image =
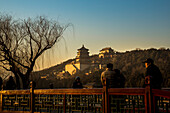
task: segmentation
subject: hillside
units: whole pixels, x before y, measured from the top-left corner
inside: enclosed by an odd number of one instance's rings
[[[73,61],[73,59],[70,59],[62,63],[52,67],[39,71],[33,72],[33,74],[37,75],[38,74],[42,75],[51,74],[54,72],[58,72],[62,71],[65,67],[65,65]]]
[[[120,69],[123,75],[125,76],[126,80],[126,87],[141,87],[144,79],[144,75],[145,71],[144,64],[141,62],[143,61],[147,58],[152,58],[155,62],[155,63],[160,69],[164,78],[163,87],[170,87],[170,59],[170,50],[168,49],[158,49],[150,48],[152,49],[143,50],[137,49],[139,50],[128,51],[121,53],[117,52],[115,56],[113,58],[99,59],[97,55],[91,56],[90,59],[93,62],[101,63],[102,64],[113,63],[114,67],[114,69]],[[82,72],[74,74],[76,75],[69,76],[63,79],[58,78],[54,77],[56,78],[50,80],[46,80],[38,78],[34,79],[34,80],[38,82],[37,87],[38,88],[42,88],[46,87],[51,83],[53,83],[55,88],[58,88],[71,87],[75,76],[79,76],[82,78],[81,80],[83,84],[92,83],[92,82],[96,84],[100,87],[101,83],[100,82],[100,75],[104,68],[102,69],[97,69],[94,67],[86,69]],[[33,76],[41,75],[45,75],[54,76],[53,73],[55,72],[57,73],[62,71],[67,63],[69,63],[75,59],[71,59],[61,64],[55,66],[48,69],[37,72],[35,72]],[[90,72],[88,75],[85,73]]]

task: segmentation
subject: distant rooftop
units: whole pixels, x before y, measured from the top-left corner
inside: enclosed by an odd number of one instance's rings
[[[86,48],[84,46],[84,43],[81,48],[77,50],[88,50],[86,51],[90,50]]]
[[[110,47],[105,47],[107,48],[103,48],[102,50],[99,51],[111,50],[114,50]]]

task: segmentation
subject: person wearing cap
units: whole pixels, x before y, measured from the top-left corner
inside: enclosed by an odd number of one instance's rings
[[[159,69],[154,63],[154,61],[150,58],[146,59],[143,63],[145,63],[146,70],[145,77],[150,76],[151,78],[151,87],[154,89],[161,89],[161,85],[163,81],[162,75]]]
[[[78,75],[75,79],[74,83],[73,84],[72,88],[83,88],[82,83],[80,81],[80,77]]]
[[[3,81],[1,77],[0,78],[0,90],[2,90]]]
[[[120,71],[117,69],[113,70],[113,64],[109,63],[108,65],[107,63],[107,67],[105,71],[103,73],[102,71],[101,78],[102,85],[104,85],[104,78],[108,79],[107,80],[107,86],[111,88],[121,88],[122,87],[122,83],[120,83],[125,81],[125,80],[123,74],[121,77],[120,75]],[[123,78],[124,80],[120,80]]]
[[[105,85],[105,80],[107,80],[107,84],[106,82],[107,87],[112,88],[123,88],[125,84],[125,76],[124,78],[123,74],[121,74],[119,69],[114,69],[113,71],[113,64],[109,63],[108,65],[107,63],[107,67],[105,71],[103,73],[102,71],[101,78],[102,85]],[[123,109],[125,104],[125,99],[124,101],[125,97],[122,95],[115,95],[114,97],[120,100],[118,102],[117,100],[117,105],[113,105],[113,107],[117,108],[117,112],[118,112],[122,111],[120,110]]]

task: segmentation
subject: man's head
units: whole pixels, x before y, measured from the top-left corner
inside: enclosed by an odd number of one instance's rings
[[[78,76],[76,76],[75,80],[78,81],[80,81],[80,77]]]
[[[2,85],[3,81],[1,77],[0,78],[0,84],[1,85]],[[0,88],[2,87],[0,86]]]
[[[112,69],[113,69],[113,64],[109,63],[107,64],[107,68]]]
[[[143,63],[145,63],[145,66],[146,68],[150,65],[154,63],[154,61],[150,58],[146,59]]]

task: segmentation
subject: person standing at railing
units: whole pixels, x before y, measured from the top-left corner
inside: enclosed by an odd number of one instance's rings
[[[2,78],[0,76],[0,90],[2,90],[2,86],[3,82]]]
[[[121,73],[119,69],[115,69],[112,71],[114,71],[116,76],[118,76],[118,82],[119,82],[117,86],[119,88],[124,88],[125,86],[125,78],[123,74]]]
[[[161,85],[163,81],[162,75],[159,69],[154,63],[154,61],[150,58],[146,59],[143,63],[145,63],[146,70],[145,77],[150,76],[151,78],[151,85],[150,83],[151,87],[151,88],[156,89],[161,89]]]
[[[53,89],[54,88],[53,83],[50,83],[49,86],[50,89]]]
[[[123,74],[120,73],[120,70],[116,69],[113,70],[113,64],[109,63],[108,65],[107,63],[107,67],[105,71],[103,73],[102,71],[101,77],[101,81],[103,85],[105,85],[110,88],[124,88],[125,82],[125,76],[124,78]],[[124,109],[125,97],[124,95],[115,95],[114,97],[117,99],[115,107],[114,105],[113,107],[117,108],[113,110],[115,111],[113,112],[122,112],[121,109]]]
[[[80,77],[78,76],[77,75],[73,84],[72,88],[76,89],[80,89],[84,87],[83,86],[80,80]],[[77,107],[81,105],[80,104],[81,96],[80,95],[72,95],[72,101],[76,102],[74,104],[76,110],[81,110]]]
[[[125,83],[125,78],[120,72],[120,70],[116,69],[113,70],[113,64],[109,63],[108,65],[107,63],[107,67],[105,71],[103,73],[102,71],[101,77],[101,81],[103,85],[105,81],[104,80],[105,77],[107,80],[107,86],[111,88],[123,88]]]
[[[159,69],[154,63],[154,61],[150,58],[146,59],[143,63],[145,63],[146,70],[145,77],[151,76],[150,77],[150,88],[153,89],[161,89],[161,85],[163,81],[162,75]],[[159,112],[158,102],[160,98],[159,97],[155,97],[155,113]],[[152,100],[153,98],[151,98],[151,102],[153,102],[153,100]],[[153,104],[154,103],[150,104],[153,105]],[[144,86],[145,88],[145,83]],[[153,106],[152,107],[153,109]]]
[[[6,89],[8,90],[12,90],[16,89],[16,85],[12,76],[10,76],[6,84]]]
[[[80,80],[80,77],[78,75],[75,79],[74,83],[73,84],[72,88],[83,88],[83,86]]]

